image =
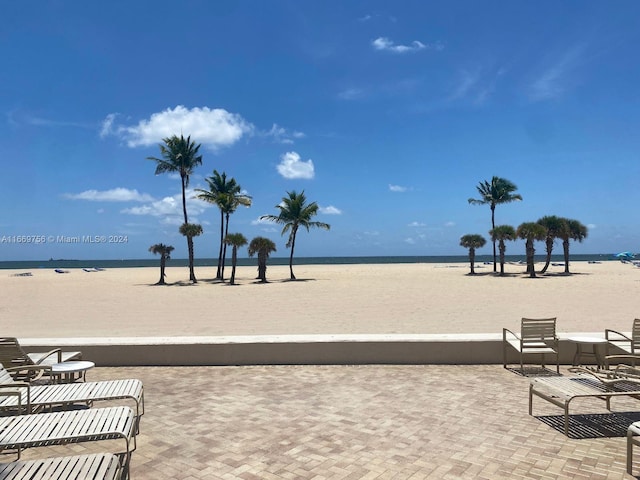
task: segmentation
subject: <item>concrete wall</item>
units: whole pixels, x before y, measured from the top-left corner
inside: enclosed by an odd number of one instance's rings
[[[81,350],[84,359],[94,361],[97,366],[155,366],[306,364],[502,364],[503,346],[501,335],[491,334],[447,335],[373,335],[292,335],[270,336],[194,337],[76,338],[20,338],[21,345],[29,352],[44,351],[59,347],[65,350]],[[571,364],[576,350],[576,344],[565,339],[560,341],[560,360],[562,364]],[[514,349],[509,349],[508,362],[520,362]],[[566,336],[602,337],[597,333],[574,333]],[[535,356],[531,356],[532,364],[539,360]]]

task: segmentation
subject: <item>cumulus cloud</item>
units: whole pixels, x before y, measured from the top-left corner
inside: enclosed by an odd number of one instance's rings
[[[281,162],[277,165],[277,169],[281,176],[287,179],[313,179],[315,174],[312,160],[302,161],[300,156],[296,151],[284,153],[281,157]]]
[[[389,190],[393,192],[405,192],[409,189],[407,187],[396,185],[389,184]]]
[[[267,133],[266,131],[266,136],[272,137],[276,143],[287,144],[293,144],[296,139],[304,138],[305,136],[304,132],[295,131],[291,132],[275,123],[274,123],[271,129]]]
[[[214,150],[232,145],[238,141],[245,135],[253,134],[254,127],[241,116],[219,108],[213,109],[206,107],[189,109],[180,105],[173,109],[169,108],[161,112],[153,113],[148,119],[142,120],[136,125],[115,125],[117,114],[110,114],[103,120],[100,136],[114,135],[124,140],[129,147],[147,146],[158,144],[164,138],[181,133],[187,136],[191,136],[192,140]]]
[[[341,215],[343,211],[331,205],[330,206],[324,207],[319,207],[319,212],[324,214],[331,215]]]
[[[100,191],[93,189],[87,190],[77,194],[64,194],[64,197],[69,199],[76,200],[98,201],[117,202],[126,202],[130,201],[145,202],[153,201],[153,197],[147,194],[141,194],[135,189],[115,188],[110,190]]]
[[[371,44],[375,50],[401,54],[415,52],[426,49],[443,50],[444,46],[439,42],[432,44],[425,44],[417,40],[415,40],[408,45],[397,44],[388,38],[386,37],[379,37],[371,42]]]
[[[416,242],[413,238],[409,237],[404,240],[407,244],[414,245]]]
[[[142,205],[121,210],[121,213],[139,216],[163,217],[163,222],[168,224],[179,225],[184,222],[182,207],[182,195],[179,193],[172,196],[165,197],[159,200],[155,200]],[[195,192],[190,189],[186,191],[187,209],[190,217],[189,222],[197,222],[197,216],[203,213],[206,209],[212,206],[205,202],[195,198]]]

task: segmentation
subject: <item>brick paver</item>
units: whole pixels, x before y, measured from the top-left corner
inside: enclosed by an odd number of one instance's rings
[[[598,436],[597,431],[587,429],[587,438],[573,439],[562,435],[561,410],[538,398],[534,399],[534,417],[528,416],[528,379],[494,365],[428,365],[406,366],[374,365],[366,366],[159,367],[97,368],[89,373],[90,380],[136,377],[145,382],[146,412],[142,420],[137,452],[133,453],[132,476],[133,480],[260,479],[358,480],[483,479],[625,479],[625,423],[635,413],[637,400],[613,399],[614,414],[607,413],[601,401],[576,401],[572,409],[572,428],[590,421],[587,414],[598,414],[593,418],[622,419],[614,436]],[[96,443],[28,450],[24,458],[104,450],[109,445]]]

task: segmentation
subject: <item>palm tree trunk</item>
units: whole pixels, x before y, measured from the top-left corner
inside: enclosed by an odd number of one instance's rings
[[[235,284],[235,277],[237,258],[237,248],[235,245],[232,249],[232,270],[230,280],[230,284],[233,285]]]
[[[504,243],[504,240],[500,240],[499,243],[500,264],[500,275],[504,275],[504,271],[505,255],[506,247]]]
[[[553,246],[553,238],[547,238],[546,241],[546,259],[545,264],[543,268],[540,272],[542,274],[546,273],[547,270],[550,264]]]
[[[160,265],[160,278],[157,284],[158,285],[165,285],[165,270],[166,258],[164,254],[161,254]]]
[[[222,259],[221,266],[221,272],[220,279],[224,281],[224,273],[226,258],[226,248],[227,246],[226,241],[223,245]],[[230,214],[226,214],[225,227],[224,236],[228,235],[229,215]]]
[[[526,248],[527,258],[527,268],[531,278],[535,278],[536,274],[534,266],[534,260],[535,250],[533,244],[533,240],[527,240]]]
[[[261,281],[262,283],[266,283],[266,271],[267,269],[266,264],[267,258],[266,253],[262,252],[258,252],[258,277]]]
[[[190,281],[193,283],[197,283],[197,280],[195,276],[194,269],[194,261],[193,263],[194,253],[193,238],[189,236],[187,238],[188,243],[189,259],[189,263]]]
[[[563,248],[564,258],[565,268],[564,272],[565,274],[569,274],[570,273],[569,268],[569,240],[568,238],[563,240]]]
[[[194,283],[198,283],[194,272],[194,256],[193,241],[192,237],[187,236],[188,249],[189,261],[189,269],[190,281]],[[181,174],[182,200],[183,207],[184,223],[187,224],[188,220],[186,205],[186,176]]]
[[[289,267],[290,265],[290,280],[296,280],[296,278],[293,272],[293,260],[295,244],[297,230],[296,226],[292,231],[291,247],[290,256]]]
[[[222,210],[220,212],[221,216],[220,221],[220,244],[218,262],[217,268],[216,279],[222,279],[222,259],[223,255],[224,235],[224,214]]]
[[[475,275],[474,265],[475,259],[475,250],[474,248],[470,248],[469,252],[470,266],[470,273],[471,275]]]
[[[492,239],[493,255],[493,271],[495,274],[497,270],[497,266],[496,243],[496,239],[494,238]],[[491,204],[491,214],[492,230],[495,230],[495,204]]]

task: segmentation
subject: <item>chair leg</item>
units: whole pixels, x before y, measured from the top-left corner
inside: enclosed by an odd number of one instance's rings
[[[627,473],[632,476],[633,464],[633,432],[629,429],[627,432]]]

